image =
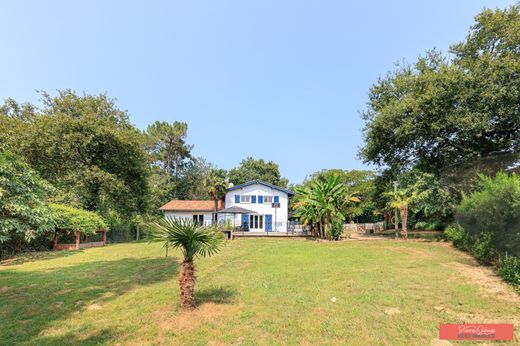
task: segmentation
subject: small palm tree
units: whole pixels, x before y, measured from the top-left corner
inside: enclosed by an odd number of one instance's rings
[[[399,210],[401,218],[402,228],[401,232],[405,241],[408,235],[407,228],[407,220],[409,205],[414,202],[418,194],[414,191],[410,191],[406,189],[395,189],[394,191],[385,193],[385,196],[389,198],[388,206],[393,209]],[[396,223],[398,222],[396,214]]]
[[[205,227],[189,219],[165,218],[148,225],[150,239],[164,242],[164,246],[167,254],[169,248],[180,249],[184,257],[179,275],[180,303],[181,308],[185,310],[191,310],[195,308],[195,283],[196,281],[194,259],[197,256],[210,256],[218,252],[224,240],[222,233],[215,228]]]
[[[218,201],[224,197],[228,186],[228,183],[226,178],[226,174],[225,170],[221,169],[212,169],[209,173],[206,179],[205,183],[208,192],[214,202],[214,209],[213,220],[216,224],[217,218]]]

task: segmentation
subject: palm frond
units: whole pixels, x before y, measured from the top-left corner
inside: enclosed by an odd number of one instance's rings
[[[207,256],[211,256],[219,251],[224,239],[222,232],[214,228],[203,226],[189,219],[169,218],[165,218],[153,223],[148,226],[149,234],[149,239],[164,242],[164,247],[167,249],[171,248],[176,249],[180,249],[183,255],[186,260],[191,260],[198,255],[203,257]]]

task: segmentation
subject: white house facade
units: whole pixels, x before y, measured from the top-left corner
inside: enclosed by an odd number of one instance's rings
[[[234,214],[232,217],[233,223],[241,225],[242,229],[252,232],[287,232],[288,218],[288,198],[295,194],[291,191],[271,184],[256,180],[247,183],[231,187],[228,190],[225,197],[225,203],[226,209],[233,207],[239,207],[251,211],[248,213]],[[219,220],[229,217],[224,210],[219,213]]]
[[[257,180],[231,187],[227,191],[223,203],[219,202],[217,214],[218,223],[230,223],[235,230],[251,232],[287,232],[288,226],[288,203],[289,197],[295,195],[292,191]],[[213,221],[214,201],[194,201],[172,200],[160,208],[164,213],[166,217],[173,217],[193,220],[205,224],[209,224]]]

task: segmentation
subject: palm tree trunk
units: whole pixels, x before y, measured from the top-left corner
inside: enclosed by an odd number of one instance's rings
[[[195,307],[195,268],[193,260],[184,260],[181,265],[181,270],[179,278],[180,296],[180,305],[183,310],[193,310]]]
[[[408,233],[407,230],[407,221],[408,207],[401,207],[400,210],[402,222],[402,233],[405,240],[407,240]]]
[[[398,209],[395,209],[395,237],[397,240],[398,236],[398,230],[399,220],[398,213]]]
[[[216,224],[217,224],[217,216],[218,202],[217,195],[215,192],[213,197],[214,199],[214,206],[213,223]]]

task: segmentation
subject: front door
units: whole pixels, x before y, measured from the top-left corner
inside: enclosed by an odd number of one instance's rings
[[[272,231],[272,215],[265,215],[265,230],[268,232]]]

